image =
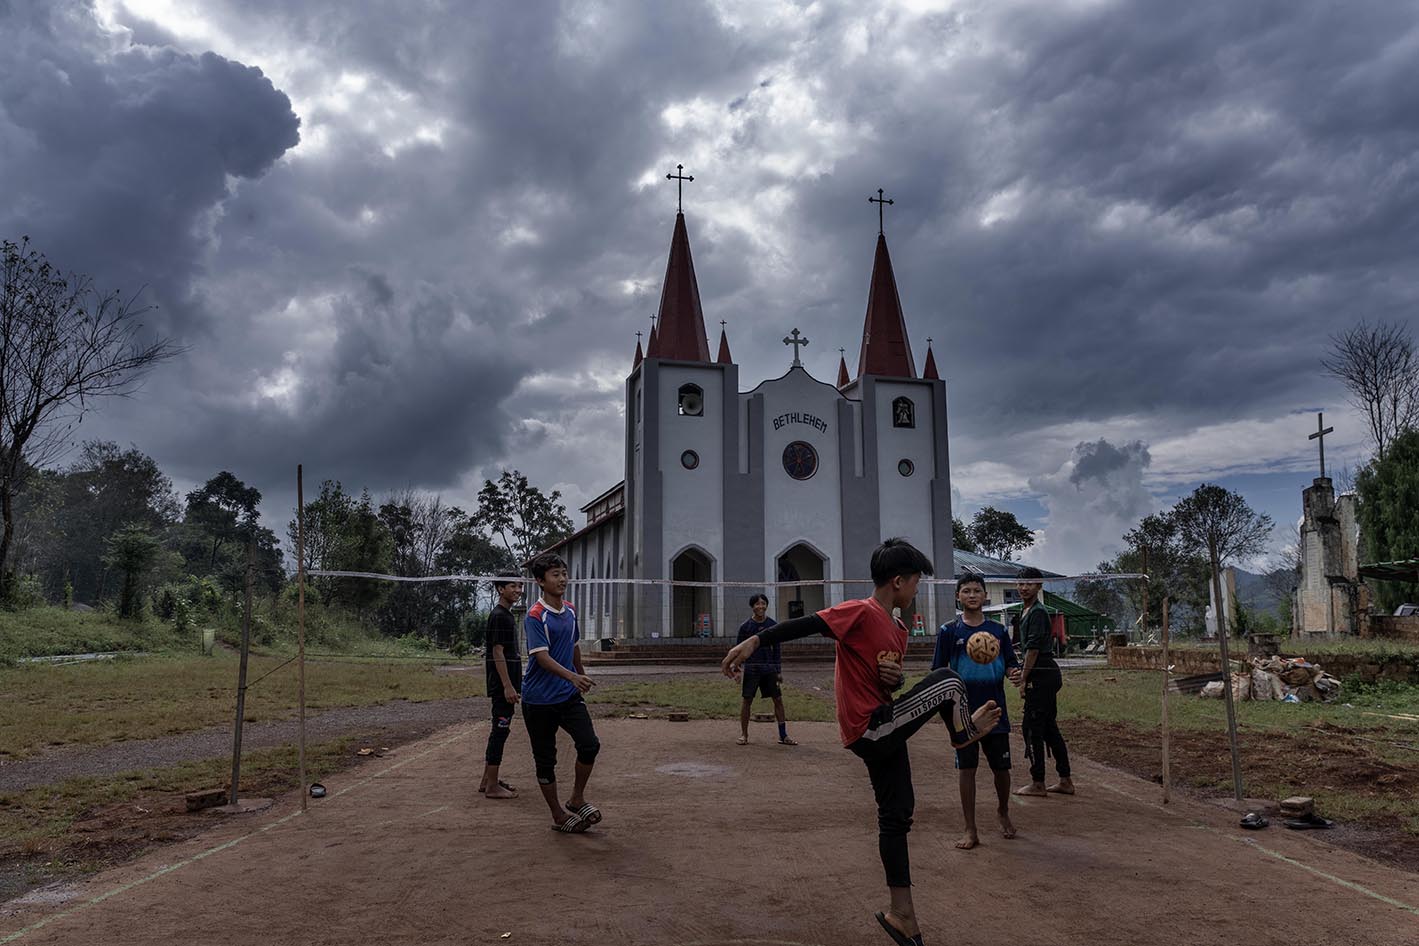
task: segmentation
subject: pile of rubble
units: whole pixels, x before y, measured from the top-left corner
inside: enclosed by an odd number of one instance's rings
[[[1293,658],[1274,656],[1251,658],[1252,670],[1231,673],[1233,699],[1248,700],[1299,702],[1331,702],[1339,696],[1341,684],[1338,679],[1328,674],[1319,666],[1299,657]],[[1207,684],[1199,694],[1206,698],[1223,698],[1223,682],[1219,680]]]

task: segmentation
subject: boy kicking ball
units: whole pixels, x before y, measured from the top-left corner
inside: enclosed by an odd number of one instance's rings
[[[972,744],[994,728],[1002,711],[992,702],[971,713],[962,680],[949,668],[939,668],[894,701],[891,695],[904,681],[902,664],[908,637],[906,626],[892,615],[892,608],[907,608],[914,598],[921,576],[933,574],[930,559],[902,539],[888,539],[872,554],[870,566],[875,589],[870,598],[845,602],[812,615],[783,622],[736,645],[722,661],[722,671],[735,679],[758,648],[822,633],[836,642],[835,693],[841,742],[865,763],[878,806],[879,849],[891,900],[890,908],[874,917],[897,946],[923,946],[912,900],[907,836],[912,823],[914,796],[906,741],[936,716],[942,716],[958,749]]]
[[[574,607],[563,599],[568,583],[567,563],[553,553],[544,553],[533,560],[529,567],[541,591],[538,600],[530,607],[524,620],[529,664],[522,688],[523,717],[531,744],[539,787],[552,814],[554,829],[562,833],[581,833],[602,820],[601,811],[585,801],[584,792],[600,747],[583,695],[595,684],[585,673],[578,645],[579,631]],[[573,790],[564,807],[559,798],[556,777],[557,730],[564,730],[572,737],[576,752]]]
[[[962,610],[959,618],[939,628],[932,668],[950,666],[962,679],[971,703],[979,706],[993,700],[1001,709],[1000,721],[978,743],[960,749],[955,753],[966,832],[956,844],[957,849],[971,850],[980,844],[975,817],[976,779],[980,756],[983,750],[993,777],[1001,835],[1007,839],[1015,838],[1017,832],[1008,814],[1011,785],[1010,724],[1004,711],[1006,704],[1004,681],[1007,675],[1014,677],[1019,663],[1004,625],[986,619],[982,609],[988,596],[983,580],[976,574],[965,574],[957,580],[957,598]]]

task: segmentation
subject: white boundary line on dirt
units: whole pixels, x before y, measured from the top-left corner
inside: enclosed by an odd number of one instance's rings
[[[146,876],[122,885],[88,900],[74,907],[46,917],[0,938],[0,946],[4,946],[44,927],[77,914],[89,908],[213,855],[234,847],[243,841],[281,826],[302,814],[299,809],[277,820],[238,837],[200,852],[175,864],[165,866]],[[418,760],[470,734],[471,730],[443,740],[418,754],[402,760],[333,794],[331,798],[337,798],[401,767]],[[443,809],[436,809],[419,817],[423,817]]]
[[[1419,908],[1356,883],[1326,872],[1267,847],[1252,838],[1239,838],[1200,821],[1188,815],[1142,798],[1115,786],[1100,782],[1101,787],[1157,810],[1191,822],[1194,827],[1200,828],[1221,837],[1250,847],[1273,858],[1322,878],[1342,887],[1419,916]]]

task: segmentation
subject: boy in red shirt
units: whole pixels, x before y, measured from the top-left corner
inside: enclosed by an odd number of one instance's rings
[[[871,571],[875,589],[870,598],[846,602],[805,617],[787,621],[751,637],[734,647],[722,661],[722,672],[735,678],[757,648],[822,633],[836,641],[835,693],[841,742],[865,762],[878,806],[879,848],[891,899],[891,908],[874,916],[897,946],[923,946],[912,902],[907,837],[915,803],[906,741],[938,714],[946,721],[955,748],[970,746],[993,729],[1002,712],[992,700],[972,713],[960,677],[948,668],[937,669],[894,701],[891,694],[903,684],[903,664],[908,635],[905,625],[891,615],[894,608],[906,608],[914,599],[921,576],[934,574],[929,558],[902,539],[888,539],[872,553]]]

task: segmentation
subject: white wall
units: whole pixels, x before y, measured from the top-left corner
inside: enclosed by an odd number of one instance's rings
[[[659,415],[660,446],[659,467],[663,477],[663,574],[670,575],[670,562],[681,549],[692,544],[704,549],[714,560],[713,572],[717,580],[722,571],[723,541],[723,426],[725,422],[723,403],[723,370],[671,364],[660,368]],[[685,383],[697,384],[704,392],[704,416],[678,416],[678,390]],[[681,454],[688,449],[697,452],[701,461],[695,470],[682,467]]]
[[[936,421],[933,415],[932,388],[928,385],[881,381],[876,384],[876,418],[879,504],[882,536],[902,536],[934,560],[938,551],[933,546],[930,482],[936,476],[934,443]],[[915,428],[893,428],[892,403],[899,396],[910,397],[915,407]],[[903,477],[897,467],[902,459],[910,459],[916,468],[911,476]]]
[[[797,541],[806,541],[830,559],[825,568],[825,578],[860,577],[843,575],[841,496],[839,464],[839,437],[853,437],[852,431],[839,429],[837,405],[842,397],[833,386],[815,380],[802,369],[793,369],[783,378],[761,384],[754,392],[764,395],[764,467],[765,547],[764,575],[771,580],[776,578],[777,556]],[[812,478],[802,481],[791,478],[784,470],[782,458],[785,447],[793,441],[803,441],[813,446],[818,455],[818,470]],[[811,417],[826,423],[826,431],[806,422]],[[841,600],[833,597],[831,588],[828,601]],[[860,571],[866,571],[866,563],[860,563]],[[796,413],[797,419],[783,417]]]

